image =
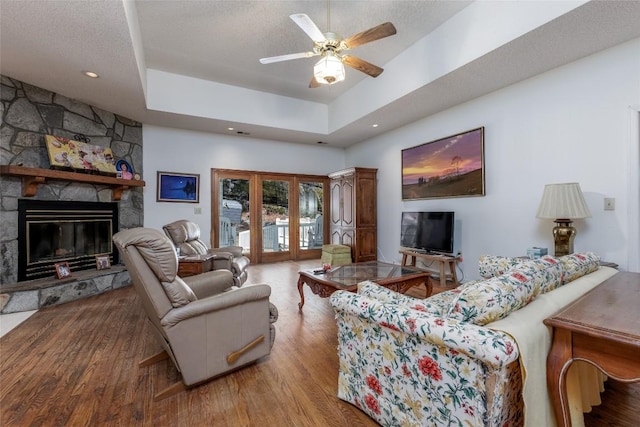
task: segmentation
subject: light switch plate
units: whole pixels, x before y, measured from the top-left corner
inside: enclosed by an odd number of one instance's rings
[[[202,208],[200,207],[194,207],[194,215],[195,213],[197,215],[202,214]]]
[[[615,210],[615,198],[604,198],[604,210]]]

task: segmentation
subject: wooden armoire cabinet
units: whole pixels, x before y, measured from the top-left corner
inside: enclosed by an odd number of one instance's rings
[[[351,247],[352,258],[353,262],[373,261],[377,259],[377,169],[355,167],[329,174],[330,182],[330,211],[331,243],[345,245]]]

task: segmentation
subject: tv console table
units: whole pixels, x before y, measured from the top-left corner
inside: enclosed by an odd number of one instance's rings
[[[456,287],[459,285],[456,272],[456,266],[457,258],[449,256],[433,254],[422,253],[409,250],[399,250],[400,254],[402,254],[402,266],[407,266],[416,267],[416,258],[420,258],[438,264],[438,268],[433,270],[433,271],[439,275],[441,287],[447,287],[447,279]]]

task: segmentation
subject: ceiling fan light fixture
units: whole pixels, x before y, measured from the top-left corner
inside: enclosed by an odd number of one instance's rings
[[[341,59],[332,52],[328,52],[314,65],[314,77],[318,83],[331,85],[339,82],[345,80],[345,69]]]
[[[330,85],[337,83],[345,79],[345,65],[375,78],[383,72],[382,68],[354,56],[342,53],[358,46],[396,34],[396,29],[392,23],[386,22],[356,34],[346,39],[335,33],[331,32],[322,33],[311,19],[306,14],[298,13],[289,16],[314,42],[312,51],[289,54],[263,58],[258,61],[263,64],[320,56],[322,58],[314,65],[313,76],[309,84],[309,88],[316,88],[323,84]],[[330,23],[329,0],[327,1],[327,28],[331,28]]]

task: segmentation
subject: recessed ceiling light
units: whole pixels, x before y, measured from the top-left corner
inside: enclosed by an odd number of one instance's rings
[[[233,131],[235,129],[232,127],[228,127],[229,132],[230,131]]]
[[[376,124],[373,124],[372,127],[374,128],[376,128],[380,125]]]
[[[99,78],[99,75],[97,73],[90,71],[84,71],[83,73],[87,76],[93,78]]]

